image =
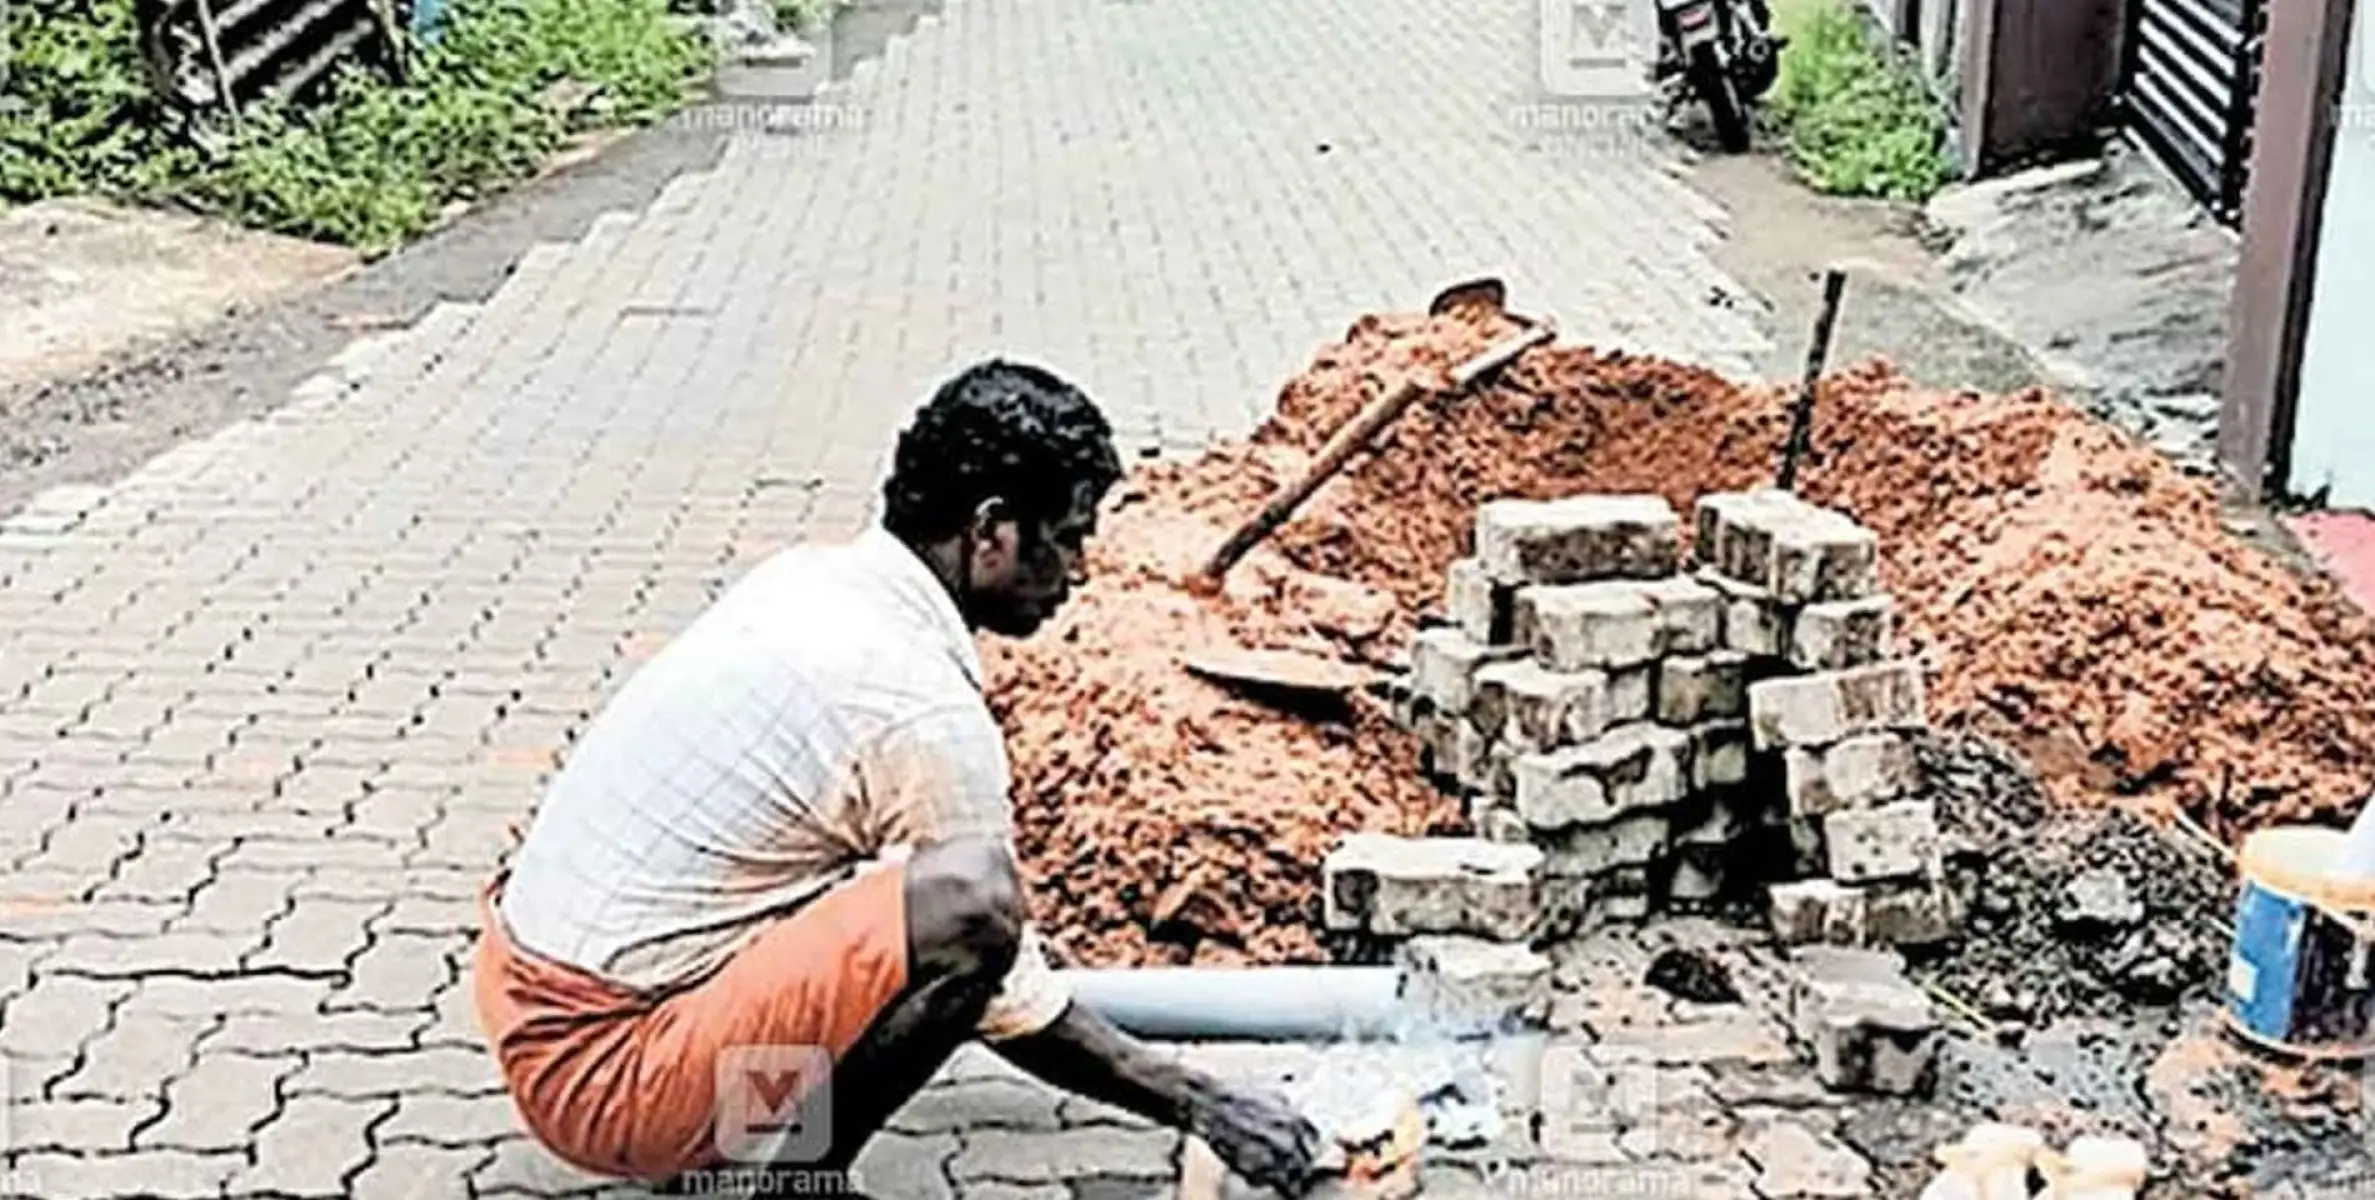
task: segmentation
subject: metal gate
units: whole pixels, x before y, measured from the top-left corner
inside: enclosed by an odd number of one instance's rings
[[[389,64],[397,47],[393,13],[386,0],[135,0],[135,15],[153,86],[167,97],[191,107],[224,109],[235,116],[241,107],[270,93],[297,93],[320,82],[343,63]]]
[[[2219,221],[2232,224],[2239,218],[2248,171],[2252,123],[2258,89],[2267,0],[2129,0],[2124,51],[2122,98],[2126,122],[2170,167]]]

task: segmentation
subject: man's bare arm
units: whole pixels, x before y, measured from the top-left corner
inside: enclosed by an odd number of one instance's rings
[[[1035,1034],[994,1043],[993,1048],[1014,1064],[1057,1088],[1108,1103],[1163,1125],[1201,1136],[1226,1163],[1249,1181],[1293,1196],[1308,1189],[1323,1146],[1316,1130],[1281,1099],[1266,1092],[1231,1086],[1159,1053],[1075,1002],[1053,1023]]]
[[[1075,1003],[1051,1025],[1034,1035],[993,1043],[991,1048],[1036,1077],[1063,1090],[1108,1103],[1175,1130],[1189,1128],[1196,1105],[1209,1097],[1214,1081],[1127,1035],[1096,1014]]]

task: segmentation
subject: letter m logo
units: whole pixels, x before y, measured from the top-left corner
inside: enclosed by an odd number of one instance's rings
[[[725,1047],[717,1059],[713,1135],[718,1154],[729,1162],[752,1164],[783,1164],[813,1162],[823,1158],[831,1146],[830,1056],[822,1047],[798,1045],[743,1045]]]
[[[1657,0],[1538,0],[1539,82],[1548,94],[1561,97],[1622,101],[1642,99],[1649,91],[1648,69],[1655,52]]]

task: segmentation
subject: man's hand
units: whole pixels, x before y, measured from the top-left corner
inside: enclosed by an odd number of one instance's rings
[[[1184,1066],[1169,1055],[1156,1053],[1076,1003],[1054,1023],[1039,1033],[994,1044],[1000,1054],[1040,1079],[1066,1091],[1098,1099],[1201,1138],[1224,1165],[1243,1178],[1291,1197],[1304,1196],[1316,1184],[1318,1171],[1342,1163],[1312,1124],[1274,1093],[1235,1086]]]
[[[1290,1197],[1303,1196],[1315,1184],[1324,1144],[1317,1129],[1281,1097],[1267,1091],[1221,1085],[1197,1101],[1190,1114],[1190,1131],[1201,1137],[1225,1164],[1247,1181]]]

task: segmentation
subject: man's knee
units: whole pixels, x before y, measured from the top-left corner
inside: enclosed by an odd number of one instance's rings
[[[918,851],[907,863],[906,891],[911,961],[918,974],[1002,977],[1014,961],[1023,923],[1022,895],[1011,856],[1002,843],[971,840],[939,844]]]

